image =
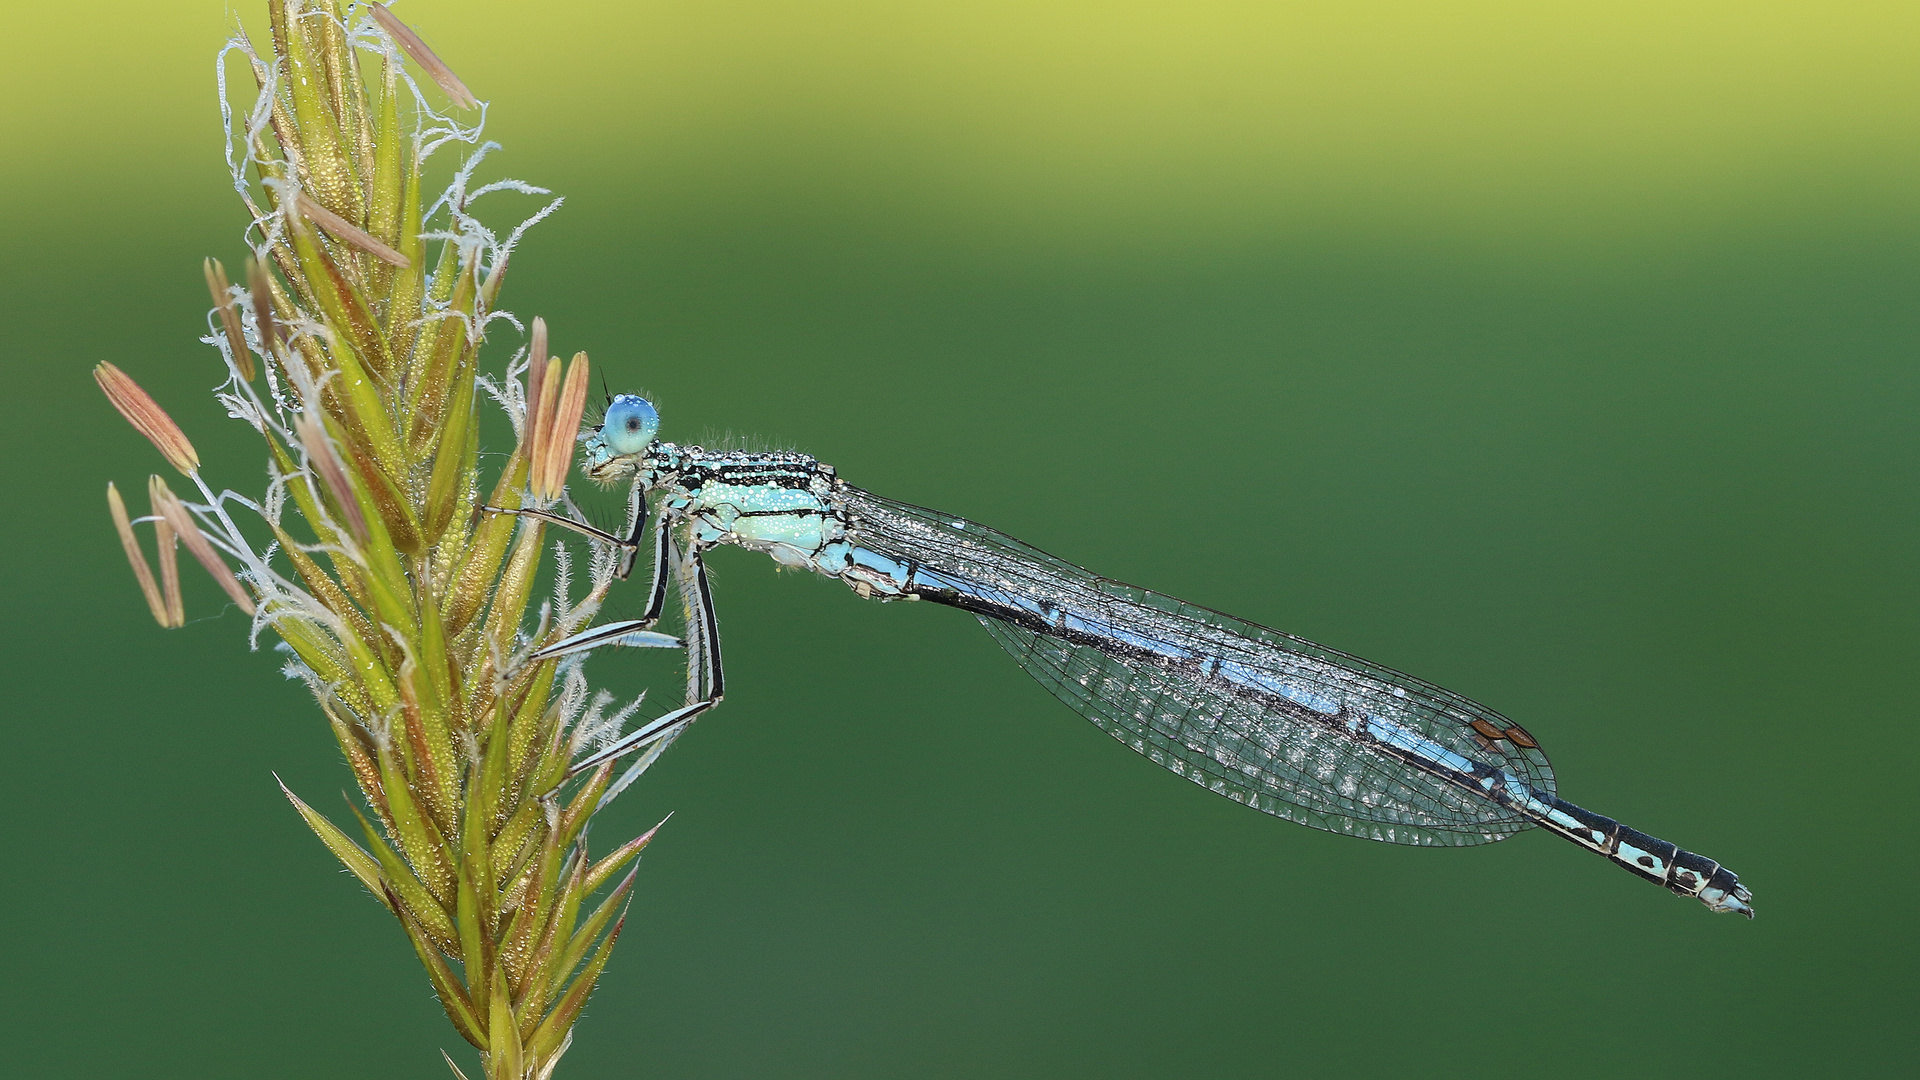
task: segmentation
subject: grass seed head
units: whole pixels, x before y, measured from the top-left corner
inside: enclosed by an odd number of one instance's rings
[[[517,324],[496,307],[513,244],[557,199],[511,230],[485,227],[470,214],[468,179],[491,149],[477,126],[433,109],[400,60],[409,56],[463,109],[479,105],[442,61],[383,7],[324,0],[269,0],[264,50],[241,34],[227,48],[243,58],[258,98],[230,115],[229,160],[249,218],[244,289],[212,258],[202,268],[218,323],[204,340],[232,361],[218,403],[262,436],[272,483],[258,499],[210,488],[185,434],[134,381],[108,362],[93,371],[108,399],[194,486],[178,495],[156,476],[149,483],[160,573],[146,559],[117,488],[108,484],[109,513],[150,612],[163,627],[184,622],[175,545],[184,545],[234,603],[287,646],[286,671],[310,688],[359,790],[349,831],[287,792],[295,811],[325,846],[399,921],[456,1031],[479,1051],[486,1080],[542,1080],[552,1075],[617,937],[632,879],[612,880],[653,834],[592,859],[586,825],[611,788],[612,764],[575,777],[569,767],[581,725],[621,727],[632,707],[609,722],[577,659],[531,658],[593,619],[621,560],[598,551],[583,589],[559,560],[551,606],[538,601],[545,523],[486,510],[562,502],[589,384],[587,356],[549,357],[546,322],[533,319],[529,352],[497,366],[488,330]],[[480,413],[490,400],[503,406],[520,440],[512,453],[486,453]],[[657,746],[611,790],[653,761]]]

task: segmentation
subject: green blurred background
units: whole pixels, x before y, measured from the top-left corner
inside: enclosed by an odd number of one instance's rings
[[[1758,921],[1711,916],[1544,834],[1473,850],[1421,851],[1334,837],[1254,814],[1148,765],[1052,701],[959,612],[874,605],[735,551],[715,557],[730,695],[616,811],[603,836],[676,815],[645,859],[630,926],[562,1077],[1380,1076],[1867,1075],[1913,1067],[1915,1027],[1916,360],[1920,358],[1920,16],[1899,3],[649,3],[409,1],[398,8],[493,107],[498,169],[569,196],[518,253],[505,298],[626,387],[654,392],[672,439],[731,429],[808,450],[868,488],[981,519],[1093,568],[1329,643],[1463,691],[1525,722],[1552,752],[1570,799],[1730,863],[1756,891]],[[261,487],[258,444],[213,408],[199,258],[241,259],[241,216],[222,167],[211,61],[230,16],[216,2],[9,6],[0,16],[5,445],[13,519],[0,568],[9,708],[3,1004],[16,1076],[443,1076],[434,1047],[459,1047],[401,936],[288,811],[269,770],[325,807],[348,778],[310,702],[191,566],[187,630],[153,628],[110,533],[101,488],[134,488],[160,461],[94,391],[87,368],[109,358],[154,390],[198,443],[215,484]],[[594,665],[614,685],[677,691],[661,658],[623,653]],[[495,222],[533,203],[496,195]]]

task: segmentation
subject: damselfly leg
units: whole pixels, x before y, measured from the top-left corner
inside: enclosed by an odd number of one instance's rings
[[[640,618],[607,623],[589,628],[534,652],[533,660],[542,660],[605,646],[679,648],[685,644],[679,638],[651,631],[663,613],[668,570],[668,532],[663,521],[655,530],[652,580],[649,590],[647,607]],[[512,509],[483,505],[483,511],[531,518],[581,534],[616,548],[621,555],[614,574],[623,581],[632,573],[649,515],[644,498],[637,490],[630,504],[629,525],[625,538],[575,519],[533,509]]]
[[[666,648],[687,648],[691,669],[688,703],[646,724],[569,767],[570,777],[679,733],[693,719],[722,700],[723,684],[717,622],[703,560],[690,536],[684,553],[676,549],[666,520],[654,525],[653,576],[643,617],[596,625],[533,652],[531,659],[539,661],[609,646]],[[483,511],[528,517],[569,530],[613,546],[622,552],[616,575],[624,580],[631,574],[649,516],[644,497],[636,491],[631,507],[626,538],[573,519],[538,510],[482,506]],[[686,640],[650,629],[662,617],[669,574],[676,578],[689,610]]]
[[[724,682],[716,616],[705,566],[698,550],[690,545],[683,555],[673,552],[669,543],[666,550],[674,573],[689,610],[687,633],[690,669],[689,703],[649,722],[570,766],[569,776],[582,772],[676,734],[696,717],[719,703],[724,695]]]

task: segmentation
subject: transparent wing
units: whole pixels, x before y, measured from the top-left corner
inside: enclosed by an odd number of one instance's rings
[[[1493,765],[1547,794],[1556,790],[1550,763],[1530,737],[1491,709],[1413,677],[1213,610],[1103,578],[977,523],[849,488],[845,502],[857,544],[965,583],[980,595],[1010,604],[1004,617],[980,616],[984,625],[1025,670],[1078,713],[1149,759],[1213,791],[1280,817],[1333,831],[1398,843],[1458,846],[1496,841],[1532,826],[1528,819],[1349,736],[1328,715],[1356,710],[1408,728],[1467,758]]]

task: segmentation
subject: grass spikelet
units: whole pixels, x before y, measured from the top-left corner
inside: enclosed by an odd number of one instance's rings
[[[217,403],[262,438],[271,484],[257,499],[209,486],[192,443],[164,409],[118,366],[101,362],[93,374],[111,403],[193,486],[184,496],[151,478],[152,517],[131,521],[117,487],[108,484],[109,512],[148,608],[163,628],[186,621],[175,547],[183,544],[237,607],[284,642],[339,745],[359,795],[344,828],[282,786],[295,814],[396,922],[458,1035],[477,1050],[487,1080],[551,1077],[619,934],[634,877],[614,881],[654,833],[590,856],[585,821],[604,800],[612,764],[567,779],[581,724],[619,728],[631,709],[607,721],[576,659],[531,658],[593,617],[620,561],[603,551],[577,598],[563,573],[551,620],[536,611],[543,525],[475,509],[561,503],[589,383],[585,353],[565,365],[549,354],[546,322],[533,319],[530,347],[498,368],[488,334],[521,324],[497,305],[509,256],[523,229],[559,205],[554,199],[510,231],[483,227],[469,205],[488,189],[546,194],[516,181],[468,191],[470,173],[490,149],[477,126],[437,110],[407,68],[411,59],[463,110],[480,105],[439,57],[381,6],[324,0],[269,0],[263,47],[241,32],[222,50],[222,101],[229,67],[247,72],[256,95],[248,107],[226,104],[232,178],[249,216],[243,288],[211,257],[202,266],[211,301],[206,338],[225,372]],[[518,442],[484,457],[478,411],[490,400],[505,408]],[[159,541],[157,578],[133,529],[150,520]],[[427,196],[430,175],[450,184],[444,197]]]

